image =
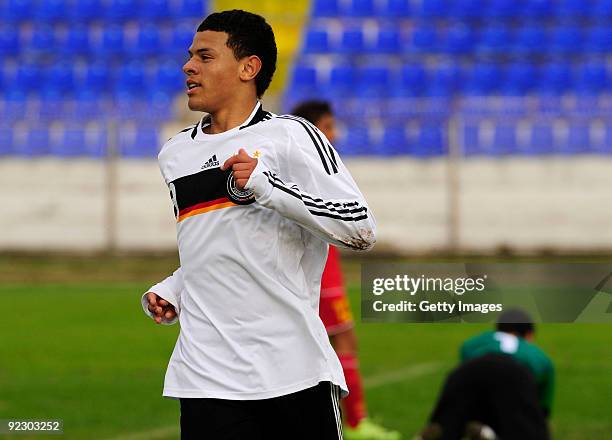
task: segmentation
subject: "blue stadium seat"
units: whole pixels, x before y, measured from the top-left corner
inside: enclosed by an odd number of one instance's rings
[[[532,92],[537,84],[536,70],[533,65],[526,63],[515,63],[506,67],[505,72],[500,90],[502,94],[509,95],[524,95]]]
[[[421,0],[419,9],[415,11],[417,15],[425,19],[437,19],[446,17],[449,13],[449,5],[450,1],[444,0]]]
[[[66,13],[70,6],[67,0],[45,0],[37,3],[37,4],[33,11],[33,18],[42,22],[46,23],[64,21]]]
[[[606,65],[604,61],[595,61],[582,64],[578,66],[578,70],[575,87],[575,90],[580,93],[591,94],[597,94],[611,91],[610,90],[607,75]]]
[[[497,91],[499,88],[501,80],[501,73],[498,65],[493,63],[476,63],[467,74],[466,80],[463,84],[463,92],[468,95],[489,95]]]
[[[0,107],[1,111],[0,116],[0,121],[4,123],[22,120],[29,112],[30,102],[28,99],[27,93],[19,88],[15,87],[11,87],[7,89],[6,88],[2,98],[4,104]]]
[[[480,138],[480,123],[478,122],[471,121],[463,124],[462,129],[461,135],[462,137],[461,141],[463,149],[462,154],[466,156],[480,155],[484,154],[481,143]]]
[[[412,96],[418,96],[422,94],[426,85],[426,72],[422,64],[406,64],[401,67],[399,74],[399,81],[391,90],[392,93],[399,97]]]
[[[2,123],[4,124],[0,124],[0,156],[9,155],[13,153],[14,133],[14,129],[12,125]]]
[[[368,126],[362,123],[361,124],[349,126],[347,127],[345,135],[340,137],[337,147],[338,151],[341,155],[363,155],[372,154],[372,148],[371,135]]]
[[[150,121],[156,121],[163,122],[173,118],[175,116],[173,110],[174,108],[173,103],[176,93],[168,93],[160,90],[156,90],[145,97],[144,103],[146,107],[144,114],[145,120]]]
[[[59,61],[49,67],[46,74],[45,89],[54,90],[64,94],[73,91],[75,86],[74,75],[74,65],[63,61]]]
[[[433,121],[427,120],[419,126],[418,134],[416,140],[410,148],[410,152],[414,155],[418,157],[424,158],[443,155],[448,151],[446,143],[445,132],[445,121]]]
[[[40,24],[33,27],[27,43],[27,52],[34,54],[46,55],[53,53],[56,47],[56,36],[54,28],[48,25]]]
[[[35,4],[34,0],[6,0],[5,10],[3,12],[3,22],[5,18],[9,22],[17,22],[26,21],[31,19],[31,15],[34,8]]]
[[[14,151],[16,155],[24,157],[35,157],[45,155],[49,153],[50,141],[50,136],[49,129],[46,125],[38,124],[36,126],[32,126],[27,130],[25,138],[22,142],[17,142],[15,145]]]
[[[25,62],[18,65],[16,71],[15,79],[11,87],[29,93],[39,91],[45,82],[45,69],[39,64],[29,62]]]
[[[609,26],[601,25],[589,29],[585,41],[584,49],[586,53],[609,54],[612,50],[612,28]]]
[[[569,20],[573,21],[587,18],[591,13],[591,1],[587,0],[557,0],[557,1],[553,10],[556,14],[558,20]]]
[[[51,155],[59,157],[66,157],[66,158],[82,156],[87,156],[87,146],[86,131],[83,127],[77,126],[72,127],[67,127],[63,130],[61,139],[57,142],[52,143],[50,150]]]
[[[517,152],[517,124],[510,122],[498,122],[495,126],[492,144],[488,146],[487,153],[494,156],[511,154]]]
[[[161,46],[161,35],[158,26],[152,23],[144,23],[138,30],[137,35],[133,45],[129,48],[128,52],[133,56],[138,57],[144,57],[158,54]]]
[[[539,83],[537,88],[539,93],[547,95],[557,95],[562,94],[568,91],[572,84],[572,73],[569,65],[561,62],[555,62],[543,65],[539,75]]]
[[[112,57],[117,57],[123,54],[125,50],[124,45],[124,34],[122,25],[112,24],[103,28],[100,45],[95,52],[100,56],[109,58]]]
[[[314,17],[335,17],[339,15],[339,11],[338,0],[314,0],[312,3],[312,10],[311,15]]]
[[[570,25],[568,26],[559,26],[553,29],[550,35],[549,44],[549,50],[551,53],[563,56],[571,55],[580,53],[583,40],[582,29],[578,26]]]
[[[505,54],[509,52],[511,39],[510,33],[507,27],[503,25],[493,25],[484,28],[481,32],[476,47],[476,52],[485,56]]]
[[[203,0],[180,0],[178,4],[172,4],[171,13],[174,17],[181,18],[194,18],[200,21],[206,15],[207,7],[207,1]]]
[[[458,86],[461,82],[462,74],[457,64],[442,64],[429,72],[428,79],[425,92],[427,96],[440,97],[445,97],[452,96],[457,90]]]
[[[555,150],[555,143],[554,128],[552,123],[538,122],[531,126],[528,148],[529,149],[523,153],[528,154],[539,155],[546,154],[552,154]]]
[[[107,92],[111,86],[111,80],[112,80],[110,67],[105,63],[101,61],[96,61],[86,66],[84,78],[84,83],[79,85],[79,89],[84,90],[90,90],[96,92]]]
[[[105,115],[104,98],[100,92],[87,87],[76,88],[70,120],[75,121],[85,121],[103,117]]]
[[[519,27],[516,32],[515,37],[512,43],[511,52],[514,55],[520,57],[534,56],[544,54],[547,46],[547,35],[542,26],[540,25],[528,25],[530,26]]]
[[[339,50],[341,53],[354,55],[365,51],[365,40],[362,28],[356,27],[349,27],[344,30],[342,34],[341,39]]]
[[[67,16],[73,21],[81,24],[101,19],[100,18],[103,14],[103,10],[101,0],[73,0],[70,8],[67,9]]]
[[[146,88],[149,83],[146,80],[147,74],[146,76],[145,66],[141,63],[137,61],[134,61],[120,66],[117,75],[115,83],[115,90],[119,92],[124,92],[133,95],[144,95],[146,92]]]
[[[387,156],[392,155],[408,154],[409,146],[408,138],[405,125],[400,123],[401,124],[386,125],[383,130],[383,135],[380,144],[376,149],[376,153]]]
[[[571,155],[587,153],[591,150],[590,127],[587,122],[577,121],[570,121],[568,128],[567,135],[565,139],[557,145],[556,153]]]
[[[119,149],[121,157],[132,158],[149,158],[157,156],[159,149],[159,136],[158,129],[154,127],[138,126],[133,128],[129,127],[121,127],[119,133]]]
[[[358,84],[355,71],[353,67],[348,65],[336,65],[331,69],[330,76],[330,80],[328,86],[328,91],[331,96],[342,96],[347,97],[347,93],[350,97]]]
[[[68,101],[72,97],[67,93],[63,93],[60,91],[50,87],[49,85],[45,85],[38,96],[35,116],[38,120],[47,122],[52,121],[57,121],[70,116]]]
[[[376,15],[380,16],[380,17],[396,19],[409,17],[411,14],[411,10],[409,0],[388,0],[376,2],[376,9],[377,7]]]
[[[487,5],[485,14],[490,18],[496,20],[509,20],[517,17],[522,14],[522,2],[515,0],[489,0]]]
[[[465,55],[472,52],[474,44],[474,36],[469,26],[462,24],[454,24],[449,27],[443,42],[441,45],[443,51],[453,55]]]
[[[319,83],[317,77],[317,72],[316,68],[310,65],[304,65],[303,64],[295,66],[293,73],[291,87],[295,91],[310,91],[315,90],[319,88]]]
[[[140,11],[139,15],[146,20],[160,21],[167,20],[170,15],[170,6],[169,4],[170,0],[146,0],[146,7]]]
[[[612,17],[612,0],[595,0],[595,1],[591,9],[591,18],[596,21],[609,21]]]
[[[91,123],[86,126],[86,148],[89,157],[101,158],[106,156],[108,151],[109,138],[107,126],[103,123]],[[121,130],[120,126],[117,130]]]
[[[108,0],[104,13],[106,20],[113,22],[122,22],[138,18],[141,10],[139,0]]]
[[[68,28],[65,39],[62,43],[61,47],[62,57],[79,56],[84,56],[90,53],[90,46],[89,27],[82,24],[74,24]]]
[[[407,50],[411,51],[415,50],[422,53],[431,53],[436,52],[439,48],[438,36],[436,31],[436,27],[429,24],[425,25],[421,25],[413,29],[411,37],[411,47],[406,46]]]
[[[477,20],[485,18],[486,6],[485,0],[452,0],[450,3],[450,11],[449,16],[458,20]]]
[[[355,95],[362,98],[375,98],[385,96],[390,86],[391,80],[391,73],[387,67],[383,66],[370,66],[362,69],[358,72],[358,86],[354,92]]]
[[[400,30],[393,28],[385,28],[379,30],[374,48],[375,53],[391,54],[400,53],[402,48]]]
[[[549,19],[553,15],[555,8],[552,0],[525,0],[522,13],[523,17],[537,21],[541,20],[545,20]]]
[[[176,93],[185,90],[185,81],[186,77],[183,73],[180,64],[171,61],[167,61],[162,63],[158,64],[155,74],[155,86],[157,90],[168,93]]]
[[[9,25],[2,25],[0,28],[0,58],[13,57],[18,55],[20,50],[19,28]]]
[[[166,53],[177,56],[180,60],[186,61],[188,56],[187,52],[194,38],[194,31],[193,27],[185,23],[181,23],[172,29],[172,34],[170,39],[170,43],[166,48]]]
[[[359,17],[363,18],[366,17],[370,17],[374,15],[374,0],[349,0],[347,4],[347,9],[342,11],[343,15],[350,17]]]
[[[329,37],[328,33],[325,29],[322,28],[318,29],[308,29],[305,38],[304,42],[303,53],[328,53],[330,50]]]

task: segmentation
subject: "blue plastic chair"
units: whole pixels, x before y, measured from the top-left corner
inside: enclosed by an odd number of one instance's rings
[[[383,136],[380,144],[376,149],[376,153],[386,156],[409,154],[409,146],[408,137],[406,132],[406,128],[404,124],[394,124],[392,125],[386,125],[383,130]]]
[[[478,63],[473,65],[471,71],[467,72],[467,77],[463,84],[463,93],[470,95],[491,95],[499,89],[501,82],[501,73],[497,64],[491,63]]]
[[[154,55],[158,54],[161,46],[161,35],[158,26],[152,23],[145,23],[138,30],[137,36],[133,46],[129,49],[129,53],[134,56],[138,57]]]
[[[74,24],[68,28],[66,38],[61,46],[61,50],[63,57],[78,56],[84,56],[90,53],[90,44],[89,29],[87,26],[80,24]]]
[[[612,17],[612,0],[595,0],[590,11],[591,13],[591,19],[595,21],[609,21]]]
[[[138,18],[141,10],[139,0],[108,0],[105,10],[105,17],[108,21],[115,22],[122,22]]]
[[[486,8],[486,2],[483,0],[451,0],[449,6],[450,8],[448,16],[458,20],[480,20],[485,18]]]
[[[144,95],[146,92],[145,88],[151,84],[146,81],[147,76],[145,66],[141,63],[136,61],[123,65],[119,68],[114,88],[116,91],[123,92],[133,95]]]
[[[15,80],[11,86],[16,89],[21,90],[27,93],[35,92],[40,90],[45,82],[45,71],[40,64],[25,62],[18,65],[15,74]]]
[[[385,29],[380,29],[377,35],[376,42],[374,49],[375,53],[393,54],[400,53],[402,49],[401,35],[398,29],[390,28],[383,28]]]
[[[590,128],[587,122],[570,121],[566,139],[558,145],[556,152],[560,154],[569,155],[581,154],[590,152],[591,148]]]
[[[461,83],[462,75],[456,64],[443,64],[430,71],[429,78],[427,82],[425,92],[427,96],[438,97],[445,97],[452,96],[457,90],[458,85]]]
[[[341,155],[366,155],[372,153],[372,145],[370,132],[368,126],[362,123],[357,125],[349,126],[347,128],[345,137],[341,137],[337,145],[338,151]]]
[[[563,56],[571,55],[580,53],[583,40],[583,33],[581,27],[571,25],[569,26],[558,26],[551,32],[549,42],[549,50],[551,53]]]
[[[28,42],[26,51],[38,55],[52,55],[56,48],[56,36],[54,28],[48,25],[42,24],[36,26],[32,29],[32,33]]]
[[[335,17],[339,15],[339,8],[337,0],[314,0],[312,3],[312,9],[311,13],[312,17]]]
[[[157,156],[159,149],[159,136],[158,129],[154,127],[145,127],[139,126],[137,127],[121,127],[119,133],[119,151],[121,156],[127,158],[148,158]]]
[[[480,124],[477,122],[465,122],[462,127],[462,145],[463,149],[462,154],[466,156],[482,155],[484,152],[481,145],[480,138]]]
[[[412,96],[419,96],[424,93],[424,90],[427,82],[426,79],[426,72],[423,66],[424,65],[411,63],[412,64],[405,64],[401,67],[397,85],[391,88],[391,92],[399,97]]]
[[[20,51],[19,29],[17,27],[10,25],[0,26],[0,57],[3,58],[11,56],[12,57],[19,55]]]
[[[70,6],[66,0],[45,0],[39,2],[33,12],[34,19],[47,23],[52,22],[56,22],[65,20],[65,15]]]
[[[470,53],[473,51],[474,43],[474,36],[469,26],[462,24],[456,24],[449,27],[441,47],[443,51],[453,55],[465,55]]]
[[[476,47],[476,52],[485,55],[499,55],[508,53],[511,46],[511,36],[507,27],[503,25],[493,25],[484,28],[481,32]]]
[[[207,10],[208,6],[207,1],[203,0],[180,0],[180,2],[177,6],[179,8],[172,8],[171,13],[174,17],[179,18],[192,18],[200,20],[206,15]]]
[[[70,8],[68,8],[66,12],[68,17],[73,21],[77,23],[86,23],[91,21],[98,20],[103,16],[103,10],[101,0],[73,0]]]
[[[352,55],[364,52],[365,50],[365,41],[363,32],[361,28],[357,27],[351,27],[344,30],[342,34],[340,43],[339,52],[346,54],[352,54]]]
[[[489,155],[496,156],[514,154],[517,150],[517,128],[516,124],[509,122],[499,122],[495,125],[492,145],[488,145],[487,152]]]
[[[435,26],[429,25],[423,25],[414,28],[411,37],[411,47],[406,46],[406,49],[410,50],[414,50],[421,53],[435,53],[439,48],[438,37]]]
[[[309,29],[306,34],[303,52],[306,53],[328,53],[330,50],[329,37],[328,32],[324,29]]]
[[[71,92],[75,86],[73,65],[62,61],[59,61],[47,68],[46,79],[44,86],[45,88],[55,90],[61,93]]]
[[[401,18],[405,18],[411,16],[411,9],[409,0],[388,0],[384,1],[380,1],[375,4],[376,10],[376,15],[381,17],[394,19]]]
[[[160,21],[167,20],[170,15],[170,9],[169,0],[146,0],[146,7],[143,8],[139,15],[146,20]]]
[[[528,25],[530,26],[521,27],[517,29],[512,45],[511,51],[513,55],[520,57],[535,56],[544,54],[547,46],[547,35],[542,26],[536,25]]]
[[[119,25],[113,24],[103,29],[100,45],[96,52],[103,57],[117,57],[121,55],[125,52],[124,41],[124,35],[123,28]]]
[[[30,102],[28,99],[27,93],[23,90],[16,87],[10,87],[5,89],[4,95],[2,98],[4,102],[0,107],[1,111],[0,116],[0,121],[7,123],[13,122],[24,119],[29,110]]]
[[[18,22],[30,20],[32,16],[32,12],[35,7],[35,2],[32,0],[6,0],[5,10],[3,12],[3,21],[5,20],[16,23]]]
[[[348,7],[347,10],[343,11],[343,15],[350,17],[358,17],[362,18],[366,17],[370,17],[374,15],[374,0],[350,0],[347,4]]]
[[[14,135],[14,130],[12,125],[6,124],[2,124],[0,127],[0,156],[9,155],[13,153]]]
[[[365,98],[373,98],[385,96],[390,86],[391,80],[391,71],[385,66],[369,66],[362,69],[358,72],[358,79],[359,85],[354,92],[358,97]]]
[[[558,0],[553,10],[556,14],[556,18],[559,20],[571,20],[571,21],[583,19],[591,15],[591,5],[589,0]]]
[[[62,133],[61,139],[57,142],[53,143],[50,148],[50,154],[53,156],[65,158],[69,158],[87,155],[87,146],[86,131],[83,127],[77,126],[72,127],[65,127]]]
[[[447,16],[449,12],[449,7],[451,2],[446,0],[422,0],[419,9],[415,11],[417,15],[425,19],[436,19],[443,18]]]
[[[598,94],[610,91],[608,82],[606,64],[602,61],[600,62],[595,61],[591,62],[588,62],[578,66],[575,88],[578,93],[591,94]]]
[[[163,92],[172,93],[176,93],[182,90],[185,90],[185,83],[186,77],[182,72],[180,64],[171,61],[167,61],[158,65],[155,74],[155,88]]]
[[[509,20],[517,17],[522,14],[522,5],[520,1],[514,0],[489,0],[485,10],[485,14],[490,18],[496,20]]]
[[[86,87],[76,88],[76,92],[73,97],[73,105],[70,120],[77,121],[82,121],[95,119],[100,117],[100,115],[105,113],[104,102],[103,95],[98,91]]]
[[[586,53],[605,54],[609,54],[612,50],[612,27],[603,25],[601,26],[597,26],[590,29],[587,34],[584,48]]]
[[[572,74],[570,65],[562,62],[554,62],[546,64],[541,67],[537,89],[538,93],[546,95],[559,95],[568,91],[572,85]]]
[[[50,141],[50,135],[48,127],[44,125],[38,124],[36,126],[30,127],[26,134],[25,141],[17,143],[15,146],[14,151],[18,156],[27,157],[36,157],[45,155],[49,153]]]
[[[111,71],[108,65],[101,61],[96,61],[86,66],[84,78],[84,83],[80,84],[79,88],[101,93],[108,92],[111,86]]]
[[[500,90],[502,94],[509,95],[525,95],[533,91],[537,83],[536,70],[534,66],[528,63],[515,63],[506,67],[505,72]]]
[[[524,154],[531,154],[535,155],[550,154],[555,151],[555,142],[554,131],[552,123],[535,123],[531,128],[528,149]]]
[[[185,63],[189,57],[187,52],[194,38],[194,31],[193,27],[185,23],[181,23],[173,27],[170,39],[170,44],[166,46],[166,53],[178,56]]]
[[[524,0],[522,15],[526,18],[536,20],[545,20],[549,18],[554,15],[555,7],[552,0]]]
[[[316,90],[319,86],[316,68],[310,65],[297,65],[294,69],[292,78],[291,87],[296,90],[302,90],[309,91]]]

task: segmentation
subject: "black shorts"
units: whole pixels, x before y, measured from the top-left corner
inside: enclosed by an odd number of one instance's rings
[[[463,363],[449,374],[430,420],[442,428],[442,440],[454,440],[462,438],[467,422],[476,421],[490,426],[502,440],[545,440],[550,438],[543,409],[539,402],[536,384],[531,372],[508,355],[502,354],[488,354]]]
[[[180,411],[181,440],[273,440],[277,439],[308,440],[342,440],[342,429],[339,402],[339,387],[328,382],[321,382],[316,386],[294,393],[274,398],[258,400],[232,400],[205,398],[180,398]]]

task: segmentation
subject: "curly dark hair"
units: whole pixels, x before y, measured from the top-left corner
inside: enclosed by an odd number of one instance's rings
[[[322,100],[308,100],[300,103],[290,111],[290,114],[301,117],[316,125],[321,118],[326,115],[334,115],[330,103]]]
[[[261,97],[269,86],[276,68],[277,58],[277,48],[273,31],[271,27],[262,16],[245,11],[235,9],[226,11],[213,13],[206,17],[198,27],[197,32],[209,30],[219,32],[224,32],[228,34],[227,45],[233,51],[235,58],[239,60],[248,56],[254,55],[260,58],[262,62],[262,67],[255,79],[257,97]]]

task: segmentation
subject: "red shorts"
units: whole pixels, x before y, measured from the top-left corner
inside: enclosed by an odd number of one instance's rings
[[[321,283],[321,290],[319,312],[320,317],[329,335],[340,333],[354,326],[353,318],[348,300],[346,294],[340,263],[340,257],[337,250],[334,246],[330,246],[328,257],[323,273]]]

